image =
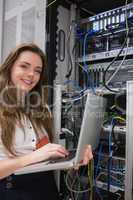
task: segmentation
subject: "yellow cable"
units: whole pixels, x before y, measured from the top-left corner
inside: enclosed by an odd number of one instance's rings
[[[57,1],[58,0],[55,0],[53,1],[46,6],[47,8]]]
[[[82,70],[84,70],[83,66],[79,63],[78,64]]]
[[[94,164],[94,160],[93,159],[89,161],[88,168],[88,177],[90,185],[90,195],[89,193],[90,197],[89,195],[89,200],[93,200],[93,172]]]
[[[124,118],[119,116],[115,116],[114,118],[113,116],[113,119],[117,119],[125,122],[127,120]]]

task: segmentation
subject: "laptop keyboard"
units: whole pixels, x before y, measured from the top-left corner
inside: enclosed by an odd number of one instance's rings
[[[61,162],[68,161],[74,158],[76,153],[76,149],[71,149],[73,150],[69,150],[69,152],[68,156],[62,158],[58,157],[60,158],[55,158],[49,161],[49,163],[56,163]]]

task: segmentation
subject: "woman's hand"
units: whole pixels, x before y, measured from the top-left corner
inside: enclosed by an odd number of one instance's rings
[[[83,158],[82,165],[87,165],[89,162],[93,157],[91,145],[87,145],[84,150]]]
[[[31,164],[38,162],[44,161],[50,159],[60,157],[62,158],[67,156],[69,154],[67,150],[61,145],[59,144],[49,143],[31,153],[31,161],[30,165]],[[92,158],[93,158],[91,146],[89,145],[87,145],[84,150],[82,162],[78,164],[80,165],[79,166],[82,165],[87,165]],[[78,166],[75,166],[74,165],[75,170]]]
[[[53,158],[60,157],[64,157],[68,155],[68,151],[61,145],[59,144],[49,143],[47,144],[42,147],[38,149],[33,152],[34,156],[33,159],[34,159],[33,163],[38,162],[45,160],[47,160]]]
[[[73,169],[78,170],[80,166],[87,165],[92,158],[93,160],[93,157],[91,145],[86,145],[85,149],[84,147],[83,157],[80,163],[73,166],[73,167],[67,169]]]
[[[77,170],[78,170],[80,166],[87,165],[89,162],[93,157],[91,145],[86,145],[86,146],[83,153],[83,158],[80,163],[74,166],[74,169]]]

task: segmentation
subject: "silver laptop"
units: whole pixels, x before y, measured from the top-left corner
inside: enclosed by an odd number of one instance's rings
[[[95,149],[97,145],[99,140],[99,136],[104,115],[105,108],[105,104],[106,104],[105,100],[103,97],[88,93],[87,96],[84,111],[81,127],[79,136],[78,143],[75,154],[75,156],[69,160],[59,161],[59,158],[57,161],[51,162],[51,160],[49,161],[40,162],[32,165],[27,166],[21,169],[16,171],[15,174],[22,174],[38,172],[45,171],[61,169],[68,169],[75,166],[81,162],[83,158],[83,154],[85,146],[88,144],[90,144],[91,145],[93,149]]]

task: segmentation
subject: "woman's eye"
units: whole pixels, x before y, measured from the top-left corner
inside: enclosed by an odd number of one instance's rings
[[[40,70],[35,70],[36,73],[41,74],[42,71]]]
[[[26,65],[20,65],[20,67],[24,68],[28,68],[28,66]]]
[[[23,64],[21,64],[20,67],[24,69],[29,69],[30,71],[30,66]],[[36,68],[38,69],[33,69],[35,73],[40,74],[41,74],[42,70],[39,68],[40,69]]]

